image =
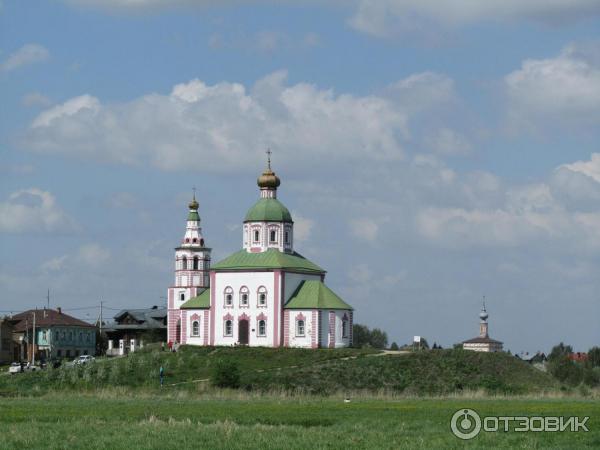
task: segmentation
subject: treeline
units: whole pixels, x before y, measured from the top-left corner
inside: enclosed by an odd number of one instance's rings
[[[367,326],[358,324],[353,324],[353,347],[359,348],[368,347],[379,349],[385,349],[388,345],[388,337],[386,332],[378,328],[370,329]]]
[[[561,343],[553,347],[548,357],[548,372],[560,381],[571,386],[583,385],[593,387],[600,386],[600,347],[595,346],[590,349],[587,354],[587,360],[579,361],[573,360],[570,356],[574,354],[572,346]]]

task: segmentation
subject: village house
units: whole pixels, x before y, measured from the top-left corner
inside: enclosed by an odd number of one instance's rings
[[[11,362],[15,360],[14,348],[12,334],[13,336],[13,325],[7,317],[0,319],[0,364],[3,364]]]

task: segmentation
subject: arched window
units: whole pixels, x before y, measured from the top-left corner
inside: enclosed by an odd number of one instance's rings
[[[225,321],[224,334],[226,336],[232,336],[233,334],[233,327],[232,322],[231,320],[227,320]]]
[[[224,295],[224,302],[225,306],[232,306],[233,304],[233,289],[229,286],[225,288]]]
[[[285,231],[284,236],[285,244],[289,244],[289,232],[287,231]]]
[[[298,319],[296,323],[296,336],[305,336],[305,321],[301,319]]]
[[[192,336],[199,336],[200,334],[200,328],[199,321],[195,320],[192,324]]]
[[[185,294],[186,293],[182,292],[180,294],[180,299],[181,301],[185,300]]]
[[[182,259],[182,269],[185,270],[187,269],[187,258],[184,256]]]
[[[259,320],[258,325],[258,336],[266,336],[266,321],[264,320]]]
[[[240,290],[240,306],[248,306],[249,296],[249,289],[245,286],[243,286]]]
[[[254,242],[259,242],[260,236],[259,230],[254,230]]]
[[[193,243],[197,243],[197,238],[193,238],[192,241]]]
[[[200,240],[200,246],[203,247],[204,247],[204,240],[202,237]]]
[[[194,256],[193,261],[193,270],[198,270],[199,265],[199,261],[197,256]]]
[[[343,338],[347,338],[348,336],[348,320],[346,316],[344,316],[342,322],[342,336]]]
[[[277,241],[276,236],[276,230],[272,229],[271,231],[270,229],[270,239],[269,239],[271,243],[275,243]]]
[[[258,306],[266,306],[267,302],[267,291],[265,287],[261,286],[258,290]]]

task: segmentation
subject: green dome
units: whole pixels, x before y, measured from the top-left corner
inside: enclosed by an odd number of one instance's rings
[[[276,199],[272,198],[261,198],[254,206],[250,208],[245,217],[245,222],[258,222],[262,221],[279,222],[293,222],[289,210],[280,202]]]

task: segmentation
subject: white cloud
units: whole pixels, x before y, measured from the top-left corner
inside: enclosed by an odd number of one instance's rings
[[[29,107],[34,106],[40,106],[45,107],[49,106],[52,102],[48,97],[38,92],[32,92],[23,96],[22,101],[23,106]]]
[[[579,161],[569,164],[562,165],[561,168],[565,168],[577,173],[581,173],[591,178],[600,183],[600,153],[593,153],[589,161]]]
[[[379,226],[376,222],[371,219],[365,218],[360,218],[358,219],[354,219],[350,221],[350,230],[352,235],[356,238],[372,242],[377,239],[379,230]]]
[[[463,156],[468,154],[471,152],[472,146],[465,136],[456,131],[449,128],[443,127],[425,138],[425,145],[427,146],[437,153],[450,156]]]
[[[92,243],[83,245],[79,249],[77,255],[77,260],[89,266],[100,266],[109,260],[110,256],[110,251],[104,248],[97,244]]]
[[[49,260],[44,262],[41,266],[41,270],[45,273],[55,272],[63,270],[67,261],[68,255],[64,255],[62,256],[53,258]]]
[[[50,54],[46,48],[38,44],[26,44],[13,53],[9,55],[7,59],[0,64],[0,72],[8,72],[23,66],[45,61],[50,58]]]
[[[360,0],[356,13],[350,20],[350,24],[358,30],[376,36],[385,37],[408,33],[426,34],[440,27],[455,27],[478,22],[519,20],[523,19],[556,23],[564,22],[579,18],[600,14],[600,4],[595,0],[488,0],[484,1],[462,0]]]
[[[509,115],[511,128],[534,128],[567,124],[571,126],[596,125],[600,124],[600,64],[575,46],[565,48],[556,58],[536,60],[531,58],[523,62],[521,68],[507,75],[504,80],[509,103]]]
[[[198,80],[176,85],[170,95],[150,94],[126,103],[104,104],[90,95],[75,97],[42,113],[34,120],[25,137],[24,144],[37,152],[70,155],[127,164],[149,164],[164,170],[198,170],[219,172],[240,170],[262,158],[265,146],[275,149],[278,161],[289,164],[307,164],[327,154],[323,164],[349,164],[367,154],[375,161],[397,161],[403,158],[401,139],[406,133],[406,115],[394,102],[375,96],[336,95],[332,90],[320,90],[316,86],[302,83],[291,86],[284,86],[286,72],[277,72],[259,81],[249,93],[242,84],[223,82],[210,86]]]
[[[23,232],[55,232],[72,231],[77,228],[75,222],[57,205],[55,197],[49,192],[34,188],[30,188],[17,191],[9,195],[8,200],[4,202],[0,202],[0,232],[22,233]]]
[[[454,83],[453,79],[443,74],[429,71],[413,74],[392,84],[386,89],[385,94],[393,99],[405,109],[410,112],[420,112],[429,110],[433,107],[437,107],[441,105],[454,103],[457,99]]]

